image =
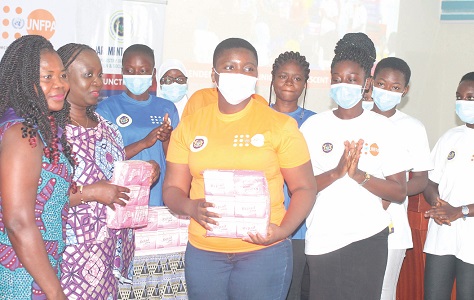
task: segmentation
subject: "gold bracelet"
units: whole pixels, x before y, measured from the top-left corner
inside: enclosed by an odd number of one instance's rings
[[[81,196],[80,202],[82,203],[80,204],[86,204],[86,203],[83,198],[83,186],[81,186],[83,185],[79,186],[79,192]]]
[[[371,176],[370,174],[366,172],[365,175],[365,176],[364,180],[360,183],[358,184],[361,186],[362,186],[368,182],[366,181],[369,181],[371,177]]]

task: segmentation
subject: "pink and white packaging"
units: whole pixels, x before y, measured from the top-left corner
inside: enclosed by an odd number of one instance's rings
[[[158,251],[155,253],[166,253],[168,249],[177,249],[180,247],[185,247],[188,239],[188,232],[187,228],[190,222],[190,218],[185,216],[180,216],[173,213],[166,207],[163,206],[159,207],[148,207],[148,222],[147,226],[135,229],[135,242],[136,256],[137,253],[145,255],[151,250]]]
[[[206,201],[214,203],[214,207],[208,210],[218,213],[221,217],[215,219],[219,225],[210,225],[212,229],[206,232],[206,236],[236,238],[240,238],[248,236],[248,232],[259,233],[266,236],[270,217],[270,198],[268,190],[268,185],[264,173],[260,171],[242,170],[205,170],[203,173],[204,177]]]
[[[148,225],[148,205],[150,193],[150,179],[152,172],[152,165],[148,162],[137,160],[129,160],[127,161],[116,161],[114,164],[114,171],[111,183],[121,186],[124,186],[130,189],[130,193],[128,194],[130,198],[126,205],[122,206],[115,204],[115,211],[107,206],[107,226],[114,229],[127,228],[136,228]]]

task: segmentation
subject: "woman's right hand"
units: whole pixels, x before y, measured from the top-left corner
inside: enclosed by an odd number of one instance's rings
[[[214,203],[208,202],[204,199],[198,199],[192,201],[193,205],[192,211],[190,216],[203,227],[207,230],[213,230],[208,224],[218,225],[218,222],[212,218],[220,218],[220,215],[214,212],[208,210],[209,207],[214,207]]]
[[[127,201],[131,198],[126,194],[131,192],[129,189],[125,187],[113,184],[106,180],[101,180],[87,186],[87,194],[88,196],[86,201],[96,201],[103,204],[108,206],[114,210],[115,210],[114,204],[117,204],[121,206],[125,206]]]
[[[351,161],[351,145],[349,141],[345,141],[344,144],[344,151],[337,166],[333,169],[337,179],[344,177],[347,173],[350,167]]]

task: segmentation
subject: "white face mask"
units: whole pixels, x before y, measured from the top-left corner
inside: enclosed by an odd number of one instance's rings
[[[217,86],[220,92],[224,97],[227,102],[232,105],[237,105],[247,99],[253,94],[255,94],[255,88],[257,80],[257,77],[250,76],[237,73],[218,73],[214,68],[214,72],[219,76],[219,83]]]

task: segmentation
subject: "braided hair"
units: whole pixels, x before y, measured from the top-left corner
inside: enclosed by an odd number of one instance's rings
[[[343,38],[338,41],[334,50],[335,54],[331,64],[331,69],[339,62],[348,60],[357,63],[364,69],[366,78],[370,77],[372,67],[376,59],[376,50],[374,45],[371,39],[364,33],[359,32],[357,33],[349,33],[345,34]]]
[[[310,65],[306,60],[305,56],[300,55],[300,52],[287,51],[280,54],[275,60],[271,72],[272,76],[272,80],[270,85],[270,89],[269,104],[271,103],[272,89],[275,76],[280,67],[287,63],[291,61],[299,65],[302,69],[304,73],[305,79],[305,91],[303,101],[303,110],[306,96],[307,88],[307,82],[309,78],[310,69]]]
[[[66,123],[62,117],[63,112],[50,112],[48,106],[46,98],[40,85],[40,66],[41,54],[47,51],[55,52],[51,43],[43,37],[38,35],[25,35],[12,42],[5,52],[0,62],[0,115],[4,114],[6,110],[10,108],[14,110],[15,114],[24,119],[22,131],[22,137],[26,138],[29,136],[32,147],[36,145],[35,139],[39,129],[45,144],[43,151],[52,163],[57,163],[59,158],[58,143],[62,144],[63,152],[73,167],[75,163],[72,150],[63,134],[59,140],[57,134],[57,127],[64,128]],[[63,108],[64,113],[69,114],[69,106]]]
[[[87,45],[74,43],[70,43],[58,48],[57,52],[61,59],[63,63],[66,71],[69,67],[83,51],[93,51],[95,54],[96,52],[94,49]],[[95,113],[96,104],[91,106],[86,107],[86,115],[91,119],[97,122],[99,122],[98,118]],[[66,122],[70,123],[70,117],[68,113]],[[69,107],[70,104],[66,101]]]

